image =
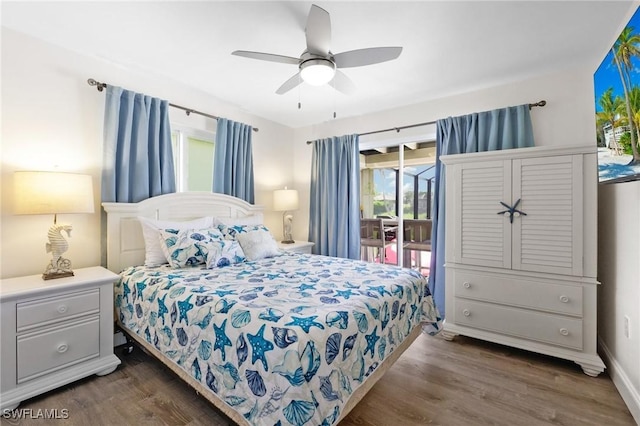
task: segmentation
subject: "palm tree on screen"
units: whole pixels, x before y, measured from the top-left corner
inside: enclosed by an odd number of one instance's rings
[[[636,133],[637,141],[640,141],[640,86],[632,86],[629,95],[631,110],[632,114],[632,120],[634,124]]]
[[[626,114],[629,120],[631,143],[633,158],[630,164],[640,164],[640,154],[638,151],[636,135],[633,128],[633,116],[629,92],[631,87],[631,70],[633,70],[632,57],[640,57],[640,37],[635,33],[633,27],[627,26],[621,33],[611,50],[614,62],[617,67],[623,88],[625,100]]]
[[[613,97],[613,88],[609,88],[603,93],[598,102],[602,110],[596,114],[597,118],[599,124],[607,124],[611,125],[613,137],[613,146],[609,148],[615,149],[616,153],[620,154],[620,148],[616,136],[615,129],[624,124],[623,114],[622,114],[625,108],[624,101],[619,96]]]

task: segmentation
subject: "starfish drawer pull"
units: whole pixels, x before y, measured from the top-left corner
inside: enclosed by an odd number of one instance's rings
[[[513,219],[515,214],[517,213],[525,216],[527,215],[526,213],[522,211],[517,209],[518,204],[520,203],[521,199],[518,199],[512,207],[505,203],[501,201],[500,204],[501,204],[508,209],[504,210],[497,213],[498,214],[503,214],[503,215],[507,213],[509,214],[510,223],[513,223]]]

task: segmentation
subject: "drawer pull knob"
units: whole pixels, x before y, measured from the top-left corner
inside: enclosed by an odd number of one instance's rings
[[[471,314],[470,310],[466,309],[464,309],[463,312],[462,312],[465,317],[469,317]]]
[[[562,328],[559,330],[561,335],[566,336],[570,335],[569,334],[569,330],[565,328]]]
[[[60,305],[57,309],[58,312],[62,314],[66,313],[67,311],[67,306],[65,305]]]
[[[568,303],[570,299],[569,298],[569,297],[565,295],[561,295],[559,298],[559,300],[563,303]]]
[[[471,283],[467,282],[464,282],[463,285],[464,288],[469,289],[471,287]]]
[[[64,344],[58,345],[57,352],[61,353],[65,353],[68,349],[68,345]]]

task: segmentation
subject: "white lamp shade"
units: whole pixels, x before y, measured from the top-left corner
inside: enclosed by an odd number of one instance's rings
[[[273,207],[275,211],[289,211],[298,209],[299,205],[298,190],[286,189],[287,188],[280,190],[275,190],[273,196]]]
[[[94,204],[92,178],[90,175],[68,173],[33,171],[14,172],[14,210],[16,214],[49,214],[72,213],[94,213]]]

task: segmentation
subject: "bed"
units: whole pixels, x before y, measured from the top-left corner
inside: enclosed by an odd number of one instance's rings
[[[282,252],[270,257],[218,266],[202,264],[176,268],[169,265],[145,266],[145,245],[139,217],[171,221],[186,221],[204,217],[225,218],[225,223],[246,223],[247,218],[260,217],[263,209],[230,196],[208,193],[178,193],[155,197],[138,203],[103,203],[107,218],[107,263],[109,269],[122,275],[115,288],[116,317],[120,327],[135,341],[177,374],[236,423],[248,425],[330,425],[338,423],[421,333],[437,333],[440,328],[440,319],[425,281],[417,272],[392,266],[321,256]]]

